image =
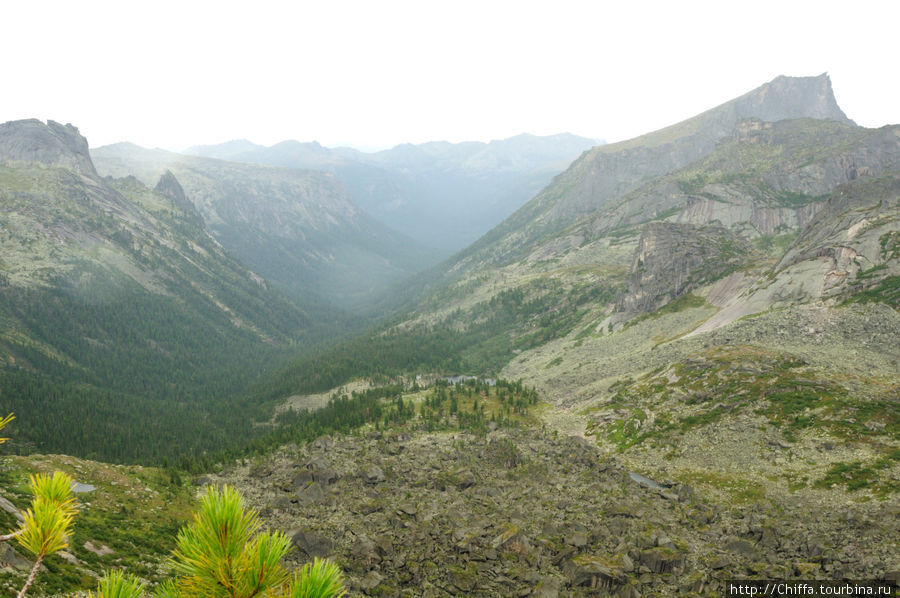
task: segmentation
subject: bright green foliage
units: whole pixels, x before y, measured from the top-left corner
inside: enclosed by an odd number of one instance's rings
[[[221,489],[211,486],[202,498],[200,510],[194,515],[194,520],[179,533],[171,564],[179,577],[161,584],[153,594],[154,598],[249,598],[253,597],[284,598],[340,598],[345,595],[341,571],[334,563],[318,559],[306,565],[291,578],[279,562],[291,547],[288,539],[283,533],[258,533],[261,526],[257,513],[245,509],[242,495],[232,487],[226,486]],[[89,594],[89,598],[139,598],[144,595],[144,585],[132,575],[112,573],[104,577],[98,585],[96,593]]]
[[[29,487],[34,496],[31,506],[24,514],[24,521],[14,535],[21,546],[36,555],[34,566],[18,596],[22,598],[33,583],[43,561],[46,556],[67,548],[76,511],[74,498],[71,491],[73,479],[63,472],[55,472],[51,475],[31,475]]]
[[[55,472],[51,475],[31,475],[29,488],[34,495],[31,507],[26,510],[17,540],[25,548],[41,558],[45,556],[66,548],[76,512],[74,498],[71,491],[73,480],[66,473]]]
[[[224,597],[255,596],[265,589],[282,585],[288,577],[278,562],[290,548],[289,540],[282,534],[258,533],[261,524],[255,512],[245,510],[242,496],[233,488],[225,487],[221,490],[211,486],[202,499],[200,511],[194,516],[194,521],[179,533],[173,560],[175,570],[180,574],[178,588],[184,596]]]
[[[288,594],[284,594],[285,598],[319,598],[328,597],[339,598],[347,594],[342,588],[342,576],[339,566],[329,561],[315,558],[313,563],[307,563],[295,574]]]
[[[341,574],[338,567],[326,561],[317,560],[304,568],[291,579],[279,562],[290,548],[290,540],[281,532],[259,532],[262,524],[254,511],[245,509],[243,498],[235,488],[226,486],[221,489],[210,487],[202,498],[200,510],[195,514],[193,522],[181,530],[178,536],[172,562],[179,578],[161,586],[154,596],[161,598],[246,598],[257,596],[319,598],[338,598],[343,595]],[[100,598],[112,598],[115,594],[101,594]]]
[[[62,472],[57,471],[50,475],[34,475],[30,476],[29,488],[31,492],[36,498],[50,502],[59,504],[62,508],[74,516],[75,510],[74,505],[75,501],[72,491],[73,481],[70,476]]]
[[[14,415],[11,413],[4,418],[0,418],[0,431],[9,423],[14,419]],[[0,444],[4,443],[9,438],[0,438]]]
[[[331,562],[316,560],[291,578],[279,562],[292,546],[284,533],[259,532],[262,525],[256,512],[245,509],[243,498],[237,490],[227,486],[221,489],[210,487],[202,498],[200,510],[195,514],[193,522],[179,532],[171,564],[178,577],[159,586],[154,596],[158,598],[250,598],[254,596],[276,598],[339,598],[345,594],[340,569]],[[0,538],[3,542],[14,538],[26,549],[36,555],[35,563],[17,598],[23,598],[33,584],[46,556],[67,548],[77,510],[72,490],[74,483],[69,475],[58,471],[50,475],[30,475],[29,488],[34,497],[18,530]],[[87,594],[91,598],[140,598],[146,595],[145,584],[131,573],[109,572],[101,579],[94,593]],[[12,419],[11,415],[0,420],[4,426]]]
[[[120,571],[112,571],[106,573],[99,583],[96,593],[88,592],[88,598],[140,598],[145,595],[145,585],[141,582],[130,575],[126,575]]]
[[[67,539],[73,523],[73,515],[56,503],[40,499],[36,499],[24,515],[24,521],[21,534],[17,536],[18,542],[29,551],[41,557],[54,553],[67,547],[68,543]]]

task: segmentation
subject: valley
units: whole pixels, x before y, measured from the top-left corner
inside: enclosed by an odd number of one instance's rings
[[[24,472],[53,466],[78,472],[78,482],[96,485],[67,565],[51,560],[40,592],[92,588],[91,569],[121,564],[84,546],[105,543],[145,579],[156,582],[170,544],[150,530],[103,530],[99,512],[152,513],[153,526],[171,531],[200,489],[226,483],[239,489],[267,526],[288,533],[295,549],[286,560],[292,569],[317,556],[331,557],[344,570],[351,596],[720,596],[728,579],[900,580],[897,543],[900,479],[900,125],[860,128],[839,108],[827,75],[815,77],[782,77],[688,120],[627,141],[580,150],[580,139],[563,138],[571,162],[507,217],[495,213],[493,229],[448,258],[425,247],[407,212],[391,230],[378,210],[398,196],[374,191],[378,179],[402,196],[424,179],[453,195],[475,170],[498,183],[514,169],[509,194],[557,161],[544,139],[509,168],[491,154],[501,145],[423,144],[367,155],[293,143],[266,148],[243,142],[193,149],[191,156],[121,144],[93,149],[73,126],[24,120],[0,125],[0,409],[14,413],[0,493],[22,509]],[[23,575],[7,550],[0,581],[12,588]],[[131,560],[140,535],[154,536],[139,562]],[[469,173],[448,183],[436,173]],[[120,492],[147,482],[147,493]]]

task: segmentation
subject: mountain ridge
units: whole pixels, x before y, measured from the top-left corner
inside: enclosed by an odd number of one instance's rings
[[[625,141],[597,147],[582,155],[569,169],[555,177],[552,183],[510,217],[458,255],[452,269],[466,269],[466,264],[484,258],[501,264],[522,255],[542,237],[548,237],[572,224],[579,218],[626,194],[651,179],[687,165],[712,151],[719,140],[732,134],[735,127],[746,118],[764,116],[778,120],[814,116],[826,116],[838,121],[852,124],[835,102],[829,77],[824,74],[817,77],[779,77],[741,96],[675,125]],[[802,100],[780,101],[798,94]]]
[[[5,409],[30,413],[17,427],[21,439],[50,451],[87,453],[118,461],[171,456],[180,434],[195,447],[229,444],[224,430],[251,426],[227,413],[240,411],[231,402],[251,381],[283,358],[295,341],[320,339],[322,324],[335,316],[324,311],[304,311],[270,288],[264,279],[234,259],[211,235],[192,207],[179,202],[177,178],[160,179],[161,194],[133,177],[113,179],[90,173],[86,140],[73,128],[27,120],[25,125],[0,127],[0,148],[19,148],[0,156],[0,350],[0,385]],[[160,443],[141,443],[155,434]]]
[[[186,151],[236,160],[287,167],[323,170],[336,174],[343,182],[356,202],[379,221],[443,252],[460,249],[517,208],[574,159],[599,141],[566,133],[548,136],[523,134],[500,140],[455,143],[436,141],[419,144],[401,144],[389,149],[370,153],[347,148],[326,148],[315,142],[284,141],[269,147],[257,146],[244,141],[235,141],[217,146],[193,147]]]
[[[93,149],[92,155],[101,173],[117,176],[133,175],[150,184],[169,170],[173,173],[217,240],[238,258],[301,302],[333,302],[344,307],[364,308],[367,295],[415,272],[430,263],[433,255],[410,239],[372,219],[352,199],[335,175],[327,172],[244,163],[151,150],[125,143]]]

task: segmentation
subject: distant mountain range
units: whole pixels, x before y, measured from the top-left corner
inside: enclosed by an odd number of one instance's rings
[[[229,252],[301,303],[333,303],[343,307],[364,308],[366,300],[391,285],[435,262],[437,253],[373,219],[352,200],[339,179],[328,172],[261,165],[184,155],[121,143],[92,150],[91,155],[101,174],[119,177],[134,176],[149,184],[168,171],[180,182],[188,199],[203,218],[211,233]]]
[[[228,160],[325,171],[335,174],[343,183],[356,203],[381,222],[447,255],[466,246],[521,206],[583,152],[603,142],[564,133],[545,137],[524,134],[506,139],[483,142],[404,144],[385,151],[366,153],[348,148],[329,149],[314,142],[285,141],[270,147],[259,146],[243,139],[218,145],[191,147],[185,153]]]

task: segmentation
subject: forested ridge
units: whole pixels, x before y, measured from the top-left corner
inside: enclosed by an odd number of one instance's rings
[[[197,317],[188,306],[154,296],[136,295],[115,304],[88,305],[55,291],[6,289],[2,292],[4,317],[13,317],[27,327],[28,342],[4,341],[5,348],[17,358],[0,368],[0,401],[6,410],[30,414],[21,420],[15,434],[16,446],[124,462],[148,460],[185,453],[189,454],[233,442],[228,439],[248,433],[254,414],[248,409],[236,410],[234,398],[254,380],[279,363],[288,352],[287,346],[262,343],[226,322]]]
[[[238,400],[253,382],[334,334],[334,329],[353,330],[353,319],[326,305],[297,306],[226,253],[208,233],[202,219],[190,208],[132,179],[89,179],[62,168],[0,166],[0,243],[3,249],[0,265],[0,409],[27,415],[14,430],[10,450],[64,453],[117,462],[153,462],[231,448],[252,436],[252,421],[268,417],[258,405]]]
[[[116,304],[86,304],[61,291],[0,289],[7,315],[29,324],[29,337],[53,346],[58,353],[53,357],[36,345],[5,343],[20,358],[0,369],[0,394],[5,409],[30,415],[19,424],[15,437],[17,450],[37,449],[121,462],[176,463],[193,470],[216,459],[239,455],[295,434],[299,428],[319,429],[326,412],[344,426],[359,416],[356,404],[337,402],[321,415],[279,419],[274,430],[266,424],[275,405],[289,395],[326,391],[361,377],[383,384],[419,373],[494,375],[520,350],[568,333],[579,320],[581,310],[595,300],[611,300],[618,288],[615,284],[587,285],[573,292],[549,281],[539,281],[527,286],[508,290],[467,310],[456,310],[435,324],[402,328],[388,324],[346,341],[324,345],[314,339],[293,346],[259,343],[249,331],[233,328],[225,315],[213,309],[202,319],[194,313],[209,306],[200,298],[192,305],[141,294]]]

